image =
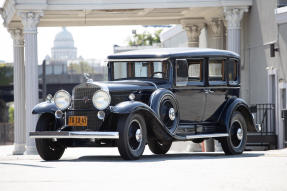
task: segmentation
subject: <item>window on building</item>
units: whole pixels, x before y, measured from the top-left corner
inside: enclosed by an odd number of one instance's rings
[[[278,8],[282,7],[287,6],[287,0],[278,0],[277,8],[278,6]]]
[[[286,109],[286,88],[282,88],[281,90],[280,88],[281,100],[281,109]]]
[[[208,74],[209,81],[225,81],[224,68],[224,60],[222,59],[210,59],[209,62],[209,76]]]
[[[188,80],[191,81],[201,81],[199,82],[203,81],[202,67],[203,61],[204,60],[188,60]]]

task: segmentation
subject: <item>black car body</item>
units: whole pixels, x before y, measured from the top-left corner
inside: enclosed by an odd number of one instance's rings
[[[163,154],[168,151],[173,141],[193,141],[197,143],[209,138],[219,139],[225,154],[239,154],[243,152],[247,139],[247,131],[260,131],[260,126],[254,124],[253,118],[245,101],[239,98],[240,90],[240,58],[238,54],[229,51],[210,49],[177,48],[169,49],[156,49],[134,51],[112,55],[108,57],[108,69],[109,82],[94,82],[87,77],[88,82],[75,86],[71,97],[63,90],[55,94],[54,99],[39,104],[33,109],[33,114],[41,114],[35,132],[30,132],[30,137],[36,138],[36,146],[41,157],[46,160],[55,160],[61,157],[66,147],[90,146],[99,147],[118,147],[121,156],[125,159],[137,159],[143,154],[146,143],[154,154]]]

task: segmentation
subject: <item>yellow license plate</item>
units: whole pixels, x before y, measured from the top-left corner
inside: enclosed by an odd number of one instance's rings
[[[68,121],[68,126],[87,126],[87,120],[88,120],[87,116],[69,116]]]

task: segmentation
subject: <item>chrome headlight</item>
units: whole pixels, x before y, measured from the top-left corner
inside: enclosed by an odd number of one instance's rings
[[[71,102],[71,98],[70,94],[66,91],[64,90],[60,90],[56,92],[54,96],[54,101],[56,105],[60,110],[64,110],[68,108],[69,107]]]
[[[92,98],[93,105],[99,110],[103,110],[107,108],[110,104],[111,100],[110,94],[108,92],[101,90],[99,90],[95,92]]]

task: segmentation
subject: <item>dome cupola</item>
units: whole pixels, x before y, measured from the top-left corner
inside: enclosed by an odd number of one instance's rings
[[[52,49],[52,58],[55,60],[67,60],[76,59],[77,55],[77,50],[74,46],[74,40],[72,34],[65,28],[67,27],[63,27],[61,32],[58,33],[55,37],[54,42],[54,46]]]

